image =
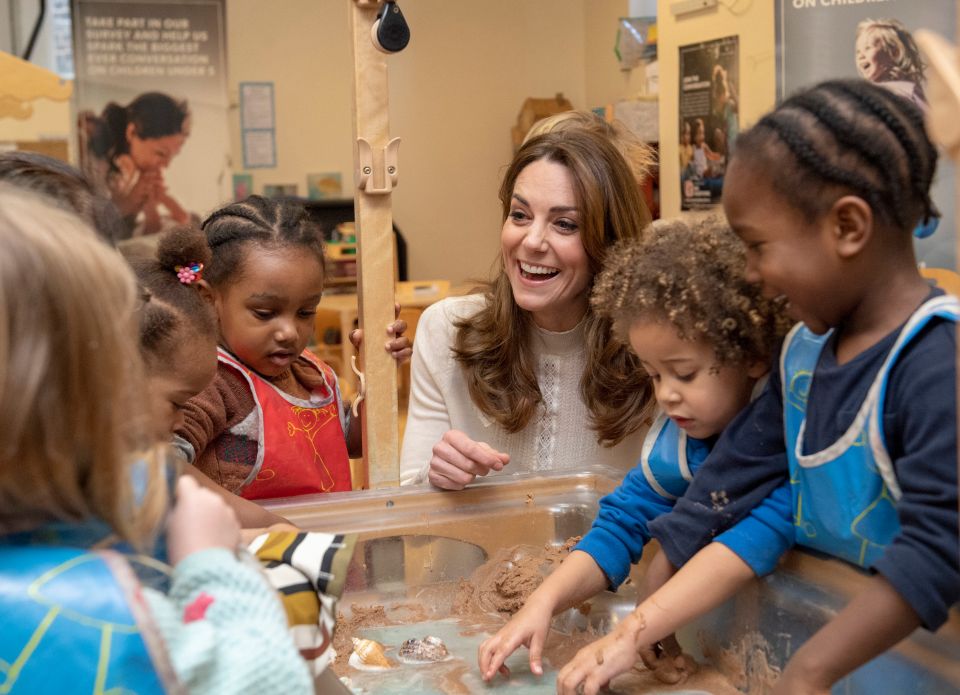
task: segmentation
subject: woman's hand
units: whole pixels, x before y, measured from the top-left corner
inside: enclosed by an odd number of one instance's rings
[[[147,203],[149,198],[155,195],[155,191],[159,180],[159,173],[151,171],[140,172],[136,181],[129,191],[124,192],[117,190],[112,190],[111,197],[122,217],[137,216]]]
[[[400,305],[395,303],[395,321],[387,326],[387,335],[389,339],[385,344],[385,349],[399,365],[409,360],[412,354],[412,341],[404,335],[408,327],[407,322],[398,318],[400,310]],[[350,334],[349,338],[355,349],[359,351],[363,338],[363,333],[361,329],[355,329]]]
[[[192,476],[184,475],[178,479],[176,489],[176,502],[168,517],[167,530],[168,555],[171,564],[175,565],[193,553],[212,548],[236,549],[241,539],[239,523],[235,514],[220,495],[200,486]]]
[[[449,490],[460,490],[474,481],[477,476],[485,476],[491,471],[500,471],[510,460],[509,454],[497,451],[485,443],[474,441],[460,430],[448,430],[432,449],[433,455],[429,464],[428,481],[438,488]]]
[[[557,679],[557,694],[562,695],[595,695],[614,678],[632,668],[638,658],[637,635],[643,628],[642,619],[634,611],[610,633],[580,650],[577,654],[559,673]]]
[[[552,609],[534,601],[528,600],[524,607],[513,616],[510,621],[494,635],[487,639],[480,645],[478,653],[478,663],[483,681],[490,681],[498,672],[509,678],[509,668],[504,665],[505,660],[521,645],[528,647],[530,668],[531,672],[538,676],[543,674],[541,658],[543,648],[549,629],[552,616]]]

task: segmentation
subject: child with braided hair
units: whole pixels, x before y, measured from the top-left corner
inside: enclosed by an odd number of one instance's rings
[[[933,212],[929,192],[938,154],[926,135],[921,109],[879,86],[862,80],[837,80],[795,94],[742,135],[727,174],[722,203],[731,226],[747,249],[747,278],[761,283],[765,296],[786,296],[790,315],[801,322],[788,335],[764,392],[731,424],[672,511],[649,524],[663,550],[648,573],[669,577],[674,566],[683,568],[604,638],[580,651],[558,677],[558,692],[594,694],[608,680],[633,666],[638,648],[656,641],[725,600],[754,575],[733,546],[715,541],[772,493],[790,492],[792,513],[760,520],[804,545],[872,571],[867,587],[793,654],[774,692],[826,695],[837,681],[922,626],[933,631],[946,621],[949,608],[959,599],[955,325],[960,307],[957,299],[929,286],[918,272],[910,232]],[[725,490],[721,505],[710,495]]]
[[[212,255],[198,282],[199,289],[216,310],[218,333],[218,369],[212,384],[184,406],[184,421],[176,431],[195,450],[198,469],[233,494],[254,500],[351,489],[349,457],[359,455],[361,448],[360,418],[352,418],[341,397],[335,372],[306,349],[325,282],[322,238],[300,203],[253,196],[215,211],[202,225]],[[387,349],[397,361],[408,358],[411,351],[403,320],[387,326]],[[350,338],[356,346],[361,337],[356,330]]]
[[[178,226],[160,236],[155,256],[129,259],[140,286],[141,303],[138,315],[141,356],[144,361],[152,424],[158,441],[173,441],[174,449],[192,464],[195,454],[191,444],[174,433],[183,425],[186,404],[211,384],[217,369],[217,324],[213,308],[200,293],[199,284],[204,268],[209,265],[211,254],[203,232],[192,226]],[[284,522],[282,518],[253,503],[225,490],[192,465],[184,468],[203,486],[217,491],[233,509],[244,528],[258,528]]]
[[[528,646],[531,672],[542,674],[541,654],[552,616],[584,601],[606,588],[616,589],[626,578],[631,565],[639,560],[650,535],[647,524],[671,509],[727,425],[749,402],[789,324],[778,302],[762,297],[759,288],[745,280],[745,252],[735,235],[715,218],[692,227],[679,220],[655,222],[640,239],[623,242],[613,248],[595,284],[591,300],[595,310],[612,320],[616,338],[629,344],[653,382],[660,410],[643,443],[641,459],[614,492],[604,497],[591,530],[552,574],[540,585],[510,622],[479,648],[481,676],[488,681],[498,673],[510,674],[503,661],[521,644]],[[762,536],[770,528],[748,518],[737,533],[755,539],[746,559],[758,576],[771,572],[790,538],[785,535]],[[789,495],[781,494],[756,513],[776,515],[789,508]],[[664,672],[676,664],[664,659]]]
[[[174,446],[191,464],[195,455],[190,444],[173,433],[183,425],[186,404],[210,385],[217,373],[217,320],[212,306],[202,297],[198,286],[204,269],[210,266],[211,254],[205,234],[197,228],[185,226],[172,229],[160,237],[155,258],[132,260],[142,297],[138,313],[141,356],[144,360],[152,424],[158,441],[174,440]],[[263,565],[263,571],[281,599],[290,624],[292,638],[315,676],[323,672],[331,660],[328,637],[333,628],[336,603],[343,585],[345,566],[353,552],[352,536],[303,532],[256,503],[229,492],[191,465],[182,468],[203,486],[216,492],[233,510],[243,528],[244,542]]]

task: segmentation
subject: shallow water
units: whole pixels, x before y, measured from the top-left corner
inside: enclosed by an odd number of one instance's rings
[[[380,642],[387,648],[387,656],[398,665],[389,671],[363,672],[351,667],[338,667],[337,671],[349,679],[348,686],[359,695],[407,695],[414,692],[423,695],[471,695],[477,693],[505,692],[514,695],[549,695],[556,692],[556,669],[544,664],[545,675],[538,677],[530,672],[526,649],[520,648],[505,662],[512,672],[509,679],[499,676],[489,685],[481,680],[477,663],[478,647],[489,635],[481,624],[455,618],[428,621],[397,626],[362,628],[357,635]],[[433,635],[443,640],[452,656],[449,660],[433,664],[409,665],[396,659],[397,651],[405,639]],[[637,676],[628,676],[622,685],[615,681],[612,693],[632,693],[684,695],[715,695],[707,691],[674,686],[636,687]],[[722,692],[737,692],[731,688]]]

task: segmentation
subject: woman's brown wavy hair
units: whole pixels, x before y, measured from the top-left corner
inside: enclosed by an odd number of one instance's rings
[[[516,178],[531,163],[542,160],[559,163],[570,170],[581,218],[580,235],[588,258],[589,268],[594,277],[600,270],[609,249],[620,240],[640,237],[649,217],[633,175],[624,158],[606,138],[590,132],[574,129],[537,136],[523,145],[506,171],[499,193],[504,222],[509,214]],[[535,374],[535,360],[531,352],[530,333],[533,326],[531,315],[516,304],[501,256],[496,277],[487,285],[485,306],[479,313],[456,323],[454,355],[463,367],[472,400],[482,412],[512,434],[528,425],[543,400]],[[590,413],[590,425],[602,446],[614,446],[649,421],[654,402],[651,383],[627,345],[613,338],[611,321],[588,309],[585,319],[586,369],[580,380],[580,393]]]

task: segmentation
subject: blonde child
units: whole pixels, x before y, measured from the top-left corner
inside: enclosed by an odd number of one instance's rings
[[[878,84],[896,94],[908,99],[924,110],[927,105],[923,87],[925,67],[919,50],[909,30],[899,20],[887,18],[878,20],[868,19],[860,22],[856,29],[855,59],[858,72],[863,78]]]
[[[184,424],[176,430],[196,452],[196,467],[231,493],[253,500],[351,489],[349,457],[359,455],[361,447],[360,419],[352,418],[341,397],[335,372],[306,350],[324,283],[323,242],[302,206],[293,201],[252,197],[214,212],[203,224],[212,256],[197,285],[217,311],[219,341],[219,368],[212,384],[184,406]],[[400,320],[388,327],[387,350],[399,361],[411,353],[409,339],[402,336],[406,324]]]
[[[234,515],[218,498],[185,477],[176,482],[176,504],[170,507],[163,451],[149,448],[153,435],[142,396],[143,384],[135,333],[136,285],[121,257],[99,241],[79,219],[18,190],[0,187],[0,415],[4,424],[0,431],[0,611],[5,619],[0,644],[5,692],[44,693],[108,690],[145,693],[188,691],[210,693],[313,692],[309,674],[288,636],[281,605],[256,568],[238,560],[235,551],[241,535]],[[160,530],[165,529],[165,553],[173,568],[166,591],[142,584],[134,568],[165,568],[151,559]],[[269,658],[250,660],[251,654],[269,654]]]
[[[661,542],[663,562],[682,569],[610,635],[582,650],[559,675],[558,693],[593,692],[634,663],[637,647],[651,643],[726,599],[753,575],[741,557],[713,537],[749,513],[772,491],[790,491],[793,513],[763,521],[793,536],[796,542],[873,571],[866,588],[791,656],[775,692],[827,694],[836,682],[920,627],[937,630],[960,595],[957,476],[955,325],[960,308],[956,299],[928,285],[918,273],[910,236],[915,224],[933,214],[929,191],[938,155],[925,133],[922,113],[914,104],[864,80],[829,81],[789,98],[744,135],[728,172],[723,201],[728,221],[747,249],[747,278],[760,282],[767,296],[785,295],[791,315],[802,322],[788,336],[765,391],[727,432],[674,510],[651,524],[651,534]],[[711,490],[726,491],[722,505],[711,505]]]
[[[650,536],[647,523],[670,510],[726,426],[748,402],[758,380],[767,372],[769,360],[789,326],[777,302],[762,298],[758,288],[744,280],[745,254],[734,234],[715,219],[692,228],[682,221],[656,222],[644,237],[613,248],[593,290],[593,306],[612,319],[617,336],[630,345],[654,383],[659,412],[644,442],[642,458],[613,493],[603,498],[593,527],[565,561],[541,585],[509,623],[480,647],[479,660],[482,678],[489,680],[499,671],[509,673],[503,662],[521,643],[529,647],[531,671],[542,674],[541,651],[553,616],[607,588],[616,589],[626,578],[631,564],[638,561]],[[760,536],[766,528],[748,519],[739,531],[754,538],[754,546],[748,549],[752,569],[761,575],[771,571],[788,538]],[[775,510],[790,507],[785,494],[772,502]]]

